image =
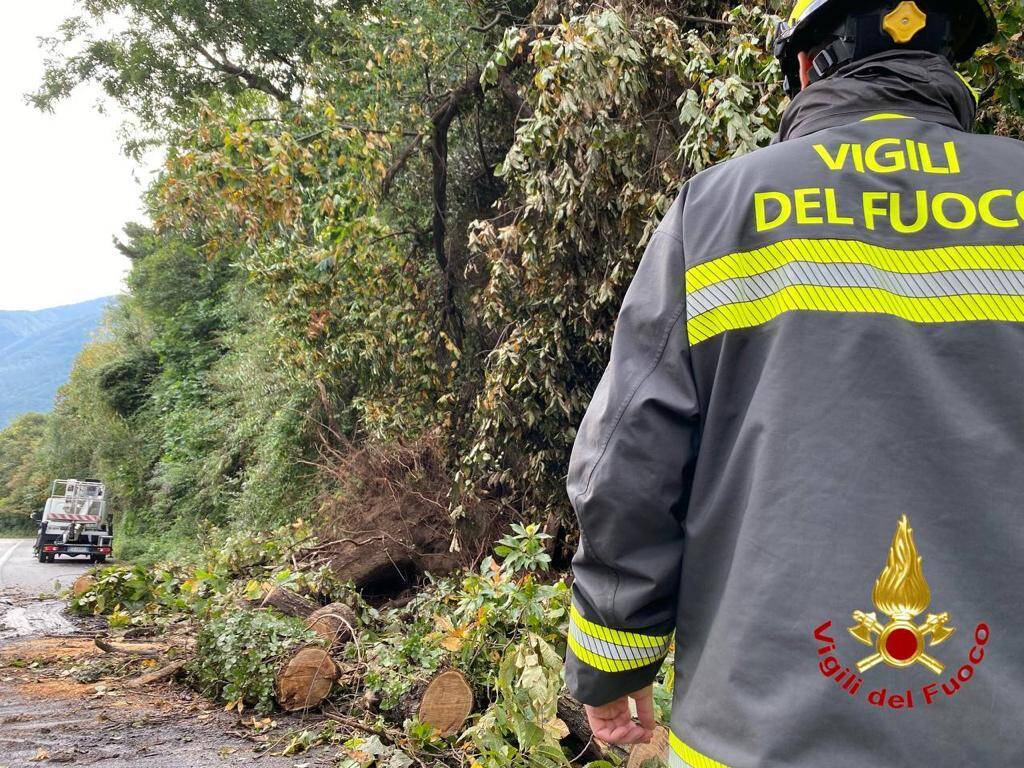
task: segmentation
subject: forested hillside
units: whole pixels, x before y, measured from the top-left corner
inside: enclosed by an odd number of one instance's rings
[[[360,664],[370,718],[385,717],[391,745],[419,743],[402,729],[413,684],[447,664],[466,669],[487,711],[471,732],[471,747],[439,746],[429,765],[567,765],[555,719],[567,592],[559,572],[574,547],[571,515],[563,490],[569,448],[608,355],[617,310],[647,241],[685,179],[704,168],[769,142],[784,104],[768,42],[777,7],[703,1],[590,4],[557,0],[285,0],[276,3],[167,0],[90,0],[52,42],[46,79],[32,99],[48,110],[84,81],[95,81],[131,115],[126,150],[166,145],[166,166],[146,195],[152,223],[127,225],[119,244],[132,263],[127,296],[108,312],[109,333],[82,351],[34,454],[39,470],[8,479],[11,494],[44,476],[86,474],[104,478],[119,518],[117,552],[144,564],[176,557],[170,571],[132,573],[154,591],[153,606],[190,605],[208,628],[208,651],[281,629],[226,609],[237,579],[257,590],[271,578],[324,603],[339,579],[355,591],[369,630]],[[982,129],[1019,135],[1022,86],[1019,3],[1001,0],[1002,37],[964,72],[984,94]],[[195,676],[226,701],[272,704],[267,688],[257,692],[210,661]],[[120,594],[111,581],[99,612],[110,612]],[[426,573],[455,575],[421,593]],[[352,712],[361,717],[365,705],[351,692]],[[126,23],[103,24],[116,11]]]
[[[69,306],[33,311],[0,311],[0,427],[6,426],[15,416],[32,411],[49,411],[59,387],[66,381],[76,356],[97,331],[109,299],[104,298]]]

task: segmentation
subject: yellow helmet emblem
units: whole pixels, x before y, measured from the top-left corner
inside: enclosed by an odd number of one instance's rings
[[[924,29],[927,23],[926,15],[913,0],[904,0],[890,13],[884,17],[882,27],[892,38],[896,43],[903,44],[912,40],[917,33]]]

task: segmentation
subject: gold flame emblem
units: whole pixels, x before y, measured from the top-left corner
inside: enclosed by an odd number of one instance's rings
[[[875,612],[867,613],[854,611],[852,617],[856,624],[848,629],[853,637],[866,645],[875,647],[875,653],[861,660],[857,665],[858,671],[863,672],[883,662],[893,667],[902,668],[919,663],[939,675],[945,666],[925,652],[926,644],[936,646],[948,639],[956,630],[948,625],[949,613],[928,614],[924,623],[918,626],[913,620],[927,609],[931,601],[931,593],[922,571],[922,559],[918,553],[906,514],[900,521],[890,549],[886,565],[875,583],[872,595],[873,601],[878,611],[891,617],[889,623],[883,625]]]

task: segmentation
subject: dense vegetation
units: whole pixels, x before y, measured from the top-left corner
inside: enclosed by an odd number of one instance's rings
[[[368,612],[378,664],[367,669],[368,683],[385,702],[422,669],[434,669],[463,646],[433,622],[440,606],[457,606],[465,626],[481,650],[462,660],[506,707],[488,712],[472,735],[475,759],[485,765],[564,765],[551,731],[532,732],[515,699],[519,673],[538,685],[533,705],[548,711],[566,590],[542,560],[478,567],[480,518],[537,523],[559,536],[568,510],[562,490],[569,445],[606,359],[616,311],[647,240],[686,177],[768,142],[784,106],[768,44],[775,4],[736,9],[713,1],[590,4],[560,0],[291,0],[284,2],[89,0],[52,41],[46,80],[31,99],[45,110],[84,81],[95,81],[133,116],[126,130],[128,152],[156,141],[167,147],[166,166],[147,194],[151,225],[128,224],[118,246],[132,261],[128,292],[108,314],[109,335],[85,348],[50,417],[12,426],[37,436],[0,468],[10,498],[31,498],[42,476],[83,473],[104,477],[119,518],[119,554],[146,562],[178,555],[199,569],[166,589],[206,595],[204,581],[221,572],[197,548],[307,518],[315,531],[359,528],[361,483],[347,482],[364,456],[426,454],[455,548],[467,552],[465,578],[434,584],[414,601],[412,617]],[[1023,81],[1020,4],[1001,0],[1002,37],[964,72],[985,94],[982,128],[1019,136]],[[516,604],[513,594],[537,574],[545,573],[544,618]],[[505,555],[544,540],[533,528],[522,529]],[[237,573],[220,579],[210,593],[230,595]],[[192,611],[219,622],[216,600]],[[148,602],[158,606],[167,596],[146,581]],[[507,610],[498,624],[473,612]],[[103,24],[115,12],[128,23]]]
[[[696,171],[769,141],[783,103],[765,40],[776,19],[760,6],[738,11],[716,2],[600,4],[561,2],[291,0],[287,3],[106,1],[85,3],[50,42],[46,77],[31,100],[46,110],[84,81],[95,81],[133,117],[125,132],[129,152],[156,141],[167,147],[167,165],[147,194],[153,225],[130,224],[117,246],[133,261],[128,292],[109,315],[110,334],[84,350],[52,416],[45,461],[49,474],[86,473],[105,477],[121,519],[121,554],[158,556],[188,540],[196,526],[264,528],[315,512],[337,488],[336,457],[366,440],[387,444],[432,440],[449,483],[448,504],[455,519],[485,508],[509,519],[542,520],[565,515],[562,484],[569,445],[605,361],[616,310],[648,237],[683,180]],[[1014,133],[1021,90],[1018,3],[1003,2],[1004,37],[968,73],[988,96],[984,127]],[[130,23],[105,25],[113,13]]]

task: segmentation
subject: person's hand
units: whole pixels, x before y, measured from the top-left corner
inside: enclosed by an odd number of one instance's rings
[[[609,744],[626,745],[651,742],[656,725],[653,704],[653,691],[651,686],[604,705],[596,707],[584,706],[594,737]],[[629,699],[635,701],[638,723],[632,719],[629,703]]]

